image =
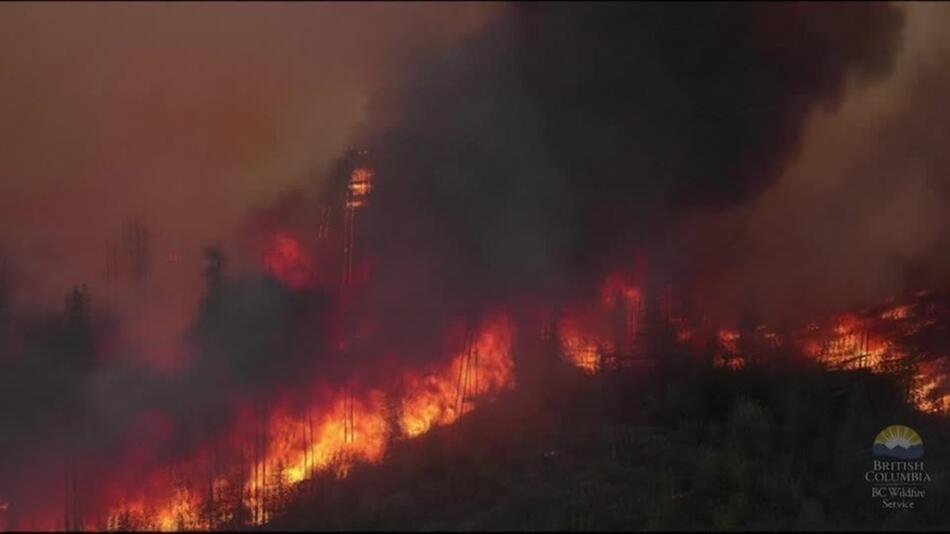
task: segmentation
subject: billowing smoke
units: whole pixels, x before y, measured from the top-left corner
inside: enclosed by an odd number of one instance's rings
[[[904,38],[893,74],[881,83],[850,87],[847,98],[834,114],[814,113],[808,123],[800,158],[790,162],[761,196],[727,213],[690,222],[690,231],[702,234],[708,252],[700,261],[717,264],[716,283],[726,292],[748,291],[756,295],[763,312],[773,317],[799,317],[834,309],[849,309],[921,289],[942,290],[950,283],[950,257],[947,253],[948,221],[945,208],[948,202],[948,140],[945,126],[950,109],[943,95],[950,87],[945,58],[950,48],[950,41],[942,30],[950,21],[950,7],[923,3],[907,10]],[[719,236],[712,239],[714,225]]]
[[[637,250],[661,251],[682,216],[747,202],[767,187],[798,152],[806,119],[813,110],[834,111],[847,86],[880,79],[889,73],[900,45],[902,14],[890,5],[704,4],[690,6],[567,4],[517,6],[465,44],[417,62],[400,85],[388,88],[375,103],[360,141],[378,158],[379,179],[373,208],[372,249],[379,259],[364,306],[379,319],[381,344],[401,340],[421,346],[445,319],[493,306],[556,301],[589,290],[609,269],[630,265]]]

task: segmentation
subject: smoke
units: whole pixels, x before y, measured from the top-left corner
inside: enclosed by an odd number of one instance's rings
[[[725,293],[753,292],[767,316],[795,318],[829,310],[849,309],[921,289],[943,290],[950,282],[950,259],[946,240],[948,223],[944,207],[948,203],[946,119],[950,113],[944,94],[950,86],[943,59],[950,50],[950,42],[940,29],[950,22],[950,8],[932,4],[907,5],[904,38],[892,75],[882,82],[870,85],[850,84],[845,98],[836,113],[813,113],[807,119],[799,158],[786,166],[761,196],[723,215],[690,221],[689,231],[701,233],[708,253],[698,259],[719,269],[710,280]]]
[[[389,75],[389,64],[424,47],[438,47],[474,30],[496,9],[491,5],[314,3],[246,3],[227,6],[193,4],[6,4],[0,7],[0,144],[0,245],[32,277],[35,300],[58,303],[62,292],[74,283],[87,282],[94,294],[101,294],[106,245],[130,215],[144,216],[155,234],[156,262],[175,252],[188,267],[165,284],[187,285],[193,271],[200,268],[200,247],[230,233],[249,207],[271,201],[309,170],[321,167],[338,154],[363,113],[368,91]],[[188,313],[190,302],[178,304],[175,313]]]
[[[685,216],[743,205],[764,191],[799,153],[806,120],[813,112],[834,113],[848,87],[882,79],[891,71],[901,40],[902,13],[890,5],[745,5],[704,3],[690,6],[566,4],[517,6],[462,45],[416,62],[399,85],[388,87],[375,101],[359,139],[377,157],[379,177],[373,205],[372,249],[379,263],[363,305],[380,325],[380,343],[422,348],[446,320],[488,308],[531,302],[554,303],[592,289],[610,269],[629,266],[638,250],[658,251]]]

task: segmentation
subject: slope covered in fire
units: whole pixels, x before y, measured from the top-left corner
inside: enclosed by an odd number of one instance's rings
[[[265,530],[446,530],[450,531],[647,530],[941,530],[947,528],[948,464],[947,446],[950,438],[945,418],[924,414],[902,400],[905,385],[893,376],[859,370],[831,372],[814,363],[765,360],[737,370],[679,360],[672,357],[646,379],[640,371],[624,369],[551,383],[543,396],[513,391],[456,424],[416,440],[397,443],[381,465],[357,465],[344,480],[326,476],[299,494]],[[903,421],[919,431],[928,448],[926,466],[934,478],[915,510],[883,510],[878,500],[870,498],[864,476],[870,461],[873,436],[892,421]]]

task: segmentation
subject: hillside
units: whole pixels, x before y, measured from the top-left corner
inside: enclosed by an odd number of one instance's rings
[[[649,374],[626,372],[564,378],[541,395],[516,389],[483,406],[453,426],[439,428],[420,438],[398,442],[380,465],[358,465],[341,480],[325,475],[266,527],[275,530],[442,530],[753,529],[950,529],[950,484],[947,479],[950,426],[946,419],[919,413],[903,401],[900,379],[861,372],[834,373],[806,363],[751,366],[739,372],[694,364],[672,365]],[[925,464],[933,480],[914,510],[883,510],[863,475],[871,468],[871,444],[881,427],[901,423],[916,428],[926,444]]]

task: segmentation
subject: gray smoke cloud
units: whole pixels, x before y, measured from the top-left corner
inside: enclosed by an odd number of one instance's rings
[[[773,318],[795,318],[871,304],[916,290],[945,290],[950,282],[950,259],[946,240],[948,224],[945,207],[948,202],[946,118],[950,112],[944,94],[950,85],[945,59],[950,43],[942,29],[950,20],[950,8],[934,4],[907,4],[904,40],[890,78],[872,85],[850,84],[846,97],[834,113],[819,112],[809,115],[799,157],[788,165],[761,196],[724,214],[712,214],[689,222],[683,231],[694,233],[695,262],[714,266],[708,273],[709,286],[721,288],[719,298],[725,302],[746,291],[756,294],[763,314]]]
[[[715,3],[677,6],[577,4],[516,6],[466,43],[413,66],[403,83],[377,98],[360,141],[377,157],[380,174],[374,203],[372,245],[379,262],[364,306],[381,326],[380,340],[422,347],[445,321],[493,306],[558,301],[589,291],[611,269],[628,264],[637,249],[657,250],[685,217],[745,205],[769,187],[800,151],[806,120],[816,110],[828,113],[838,108],[848,87],[884,79],[891,71],[901,42],[903,15],[898,8],[886,4],[844,5],[744,5]]]

